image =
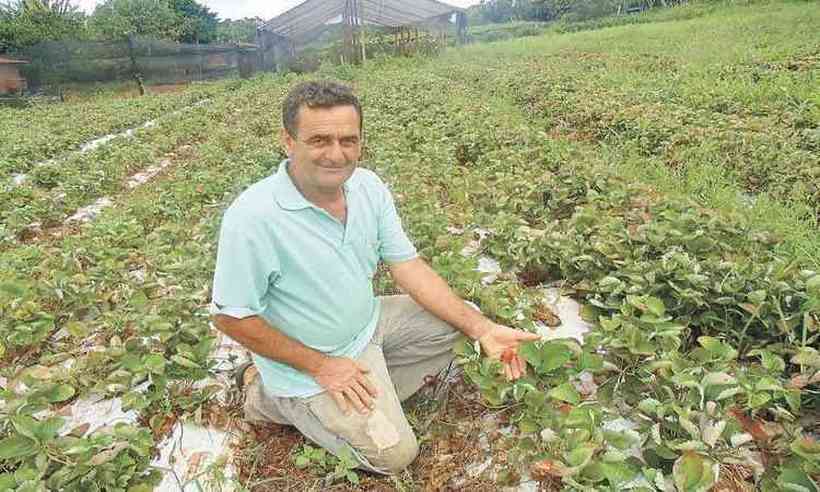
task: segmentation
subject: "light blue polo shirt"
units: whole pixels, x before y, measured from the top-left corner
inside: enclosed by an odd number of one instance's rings
[[[392,264],[416,258],[417,252],[402,228],[391,193],[378,176],[369,170],[358,167],[344,185],[347,207],[347,225],[343,224],[324,210],[310,203],[296,188],[287,171],[288,161],[284,160],[275,174],[253,185],[241,194],[225,212],[221,228],[213,288],[212,314],[223,314],[239,319],[259,315],[281,332],[309,347],[333,356],[358,357],[372,337],[379,319],[380,304],[373,291],[372,279],[380,259]],[[254,354],[254,359],[268,395],[282,397],[307,397],[323,391],[313,378],[285,364]]]

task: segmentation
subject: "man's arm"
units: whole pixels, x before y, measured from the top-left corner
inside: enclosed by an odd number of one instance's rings
[[[502,359],[506,376],[510,379],[516,379],[525,373],[525,363],[518,353],[518,348],[521,343],[540,339],[539,335],[517,330],[496,324],[468,305],[452,291],[445,281],[420,258],[388,265],[394,281],[412,297],[417,303],[473,340],[478,340],[490,358]]]
[[[332,357],[308,347],[298,341],[291,338],[272,326],[259,316],[252,316],[240,319],[225,315],[218,314],[213,317],[214,325],[221,331],[248,349],[257,354],[290,366],[313,377],[319,385],[328,391],[343,411],[347,413],[350,404],[361,413],[366,413],[373,405],[373,398],[377,396],[377,387],[364,375],[369,372],[368,368],[349,358]]]
[[[316,351],[289,337],[272,327],[262,317],[254,316],[240,319],[225,315],[218,314],[214,316],[214,323],[218,329],[248,349],[257,354],[290,366],[302,372],[308,373],[320,365],[326,357],[323,353]]]
[[[412,297],[417,303],[473,340],[477,340],[491,329],[494,324],[477,310],[471,307],[455,294],[443,278],[439,275],[420,258],[416,258],[405,262],[388,264],[394,282]]]

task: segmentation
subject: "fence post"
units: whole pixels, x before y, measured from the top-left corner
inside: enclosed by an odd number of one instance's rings
[[[136,41],[134,35],[129,33],[128,38],[128,48],[129,56],[131,63],[132,76],[133,76],[138,86],[140,96],[145,95],[145,89],[143,81],[143,77],[137,65],[135,52],[136,46]]]

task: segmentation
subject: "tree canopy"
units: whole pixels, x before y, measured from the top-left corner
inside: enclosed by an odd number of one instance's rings
[[[0,1],[0,53],[15,53],[45,41],[80,40],[120,40],[132,35],[185,43],[210,43],[219,40],[223,42],[253,42],[255,36],[256,20],[247,18],[240,21],[219,21],[217,14],[195,0],[103,0],[90,15],[86,15],[69,0],[12,0],[8,2]]]
[[[86,37],[84,14],[66,0],[20,0],[9,3],[0,3],[0,53],[19,51],[24,48],[45,40],[82,39]]]

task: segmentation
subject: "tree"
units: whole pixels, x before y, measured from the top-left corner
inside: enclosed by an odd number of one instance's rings
[[[188,43],[208,43],[216,40],[218,19],[216,13],[212,12],[206,7],[198,3],[194,0],[169,0],[171,7],[176,13],[179,19],[180,25],[180,33],[178,41]]]
[[[228,20],[220,21],[217,26],[216,42],[221,43],[255,43],[256,39],[256,30],[258,22],[262,20],[258,18],[246,18],[238,20]]]
[[[53,41],[69,39],[82,39],[87,36],[85,25],[85,15],[67,0],[20,0],[12,3],[0,3],[0,53],[21,51],[29,47],[44,41]]]
[[[550,21],[558,18],[571,10],[575,4],[583,2],[592,3],[599,0],[482,0],[478,7],[478,14],[487,22],[504,22],[525,20],[536,21]]]
[[[160,39],[179,40],[181,31],[178,15],[166,0],[106,0],[95,8],[89,23],[90,28],[98,38],[110,40],[121,40],[133,35],[151,37]]]

